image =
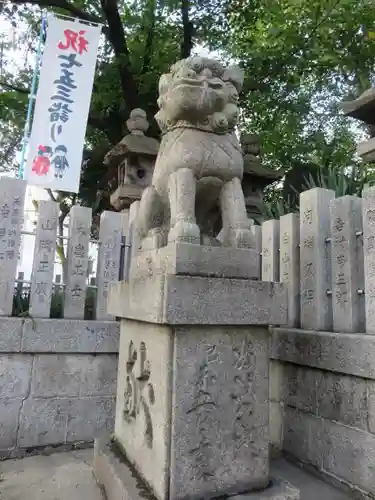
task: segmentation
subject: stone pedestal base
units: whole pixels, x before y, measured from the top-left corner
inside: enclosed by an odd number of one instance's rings
[[[107,500],[156,500],[156,499],[131,466],[125,459],[117,447],[109,443],[97,441],[95,444],[94,467],[94,473],[99,484],[105,491]],[[279,478],[271,478],[270,486],[263,490],[251,493],[238,495],[231,497],[234,500],[300,500],[299,490],[288,483]]]
[[[131,273],[131,279],[140,279],[141,277],[149,276],[150,271],[154,274],[166,274],[211,277],[251,279],[258,279],[260,270],[260,255],[255,249],[226,247],[217,247],[196,245],[185,243],[174,243],[158,249],[148,250],[144,250],[137,255],[132,262]]]
[[[131,320],[122,320],[119,359],[115,430],[116,439],[130,460],[160,500],[201,499],[264,488],[269,482],[268,393],[269,389],[268,374],[269,369],[268,328],[260,326],[177,326],[161,325]]]
[[[158,500],[203,500],[265,489],[269,484],[269,415],[268,400],[269,342],[268,325],[287,323],[287,295],[284,285],[239,278],[244,269],[250,269],[246,263],[246,253],[234,252],[235,260],[227,270],[219,264],[227,249],[204,249],[190,245],[171,245],[166,249],[144,252],[133,261],[128,285],[123,283],[111,288],[109,312],[122,318],[121,327],[115,426],[116,441]],[[212,276],[201,276],[211,269]]]

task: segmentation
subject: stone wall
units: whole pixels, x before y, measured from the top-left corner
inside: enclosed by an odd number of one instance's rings
[[[271,355],[273,366],[271,388],[270,418],[273,431],[273,443],[300,461],[312,467],[333,481],[341,484],[356,492],[356,498],[374,498],[375,488],[375,337],[371,335],[307,331],[291,329],[273,329],[271,340]]]
[[[119,332],[119,323],[102,321],[0,318],[0,457],[21,456],[23,451],[39,447],[80,442],[92,442],[94,438],[102,433],[112,431],[114,422]]]

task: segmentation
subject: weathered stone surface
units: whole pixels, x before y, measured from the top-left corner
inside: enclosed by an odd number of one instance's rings
[[[283,444],[283,449],[305,463],[307,463],[321,469],[323,468],[323,459],[321,446],[322,436],[323,420],[310,414],[288,406],[285,409],[285,414]]]
[[[280,281],[287,284],[288,292],[288,326],[297,327],[300,323],[300,244],[299,214],[291,213],[280,217],[280,252],[279,256],[280,264]]]
[[[18,445],[22,447],[40,446],[58,444],[80,440],[91,440],[102,433],[111,432],[113,425],[113,419],[115,399],[111,397],[88,397],[86,398],[65,398],[29,399],[24,402],[21,410]]]
[[[285,368],[285,382],[287,386],[285,402],[290,406],[332,420],[343,423],[349,426],[356,427],[364,430],[368,430],[367,419],[368,421],[367,387],[366,380],[356,377],[332,373],[306,367],[300,367],[288,364]]]
[[[128,242],[130,246],[128,252],[126,253],[127,259],[125,267],[126,271],[124,279],[127,279],[129,275],[131,264],[140,248],[140,238],[139,231],[137,223],[137,219],[139,214],[140,208],[140,201],[135,201],[130,205],[129,212],[129,222],[128,226],[129,230],[129,235]]]
[[[52,338],[52,343],[48,344],[51,329],[58,320],[39,320],[35,322],[36,331],[30,326],[34,336],[38,336],[40,323],[46,328],[38,340],[42,345],[33,344],[37,352],[43,351],[49,354],[32,354],[32,349],[28,352],[20,352],[19,339],[14,353],[0,353],[0,453],[6,457],[10,452],[15,456],[21,447],[43,446],[75,441],[92,441],[97,433],[106,430],[112,430],[114,422],[114,398],[116,390],[117,354],[100,354],[100,345],[96,336],[81,344],[81,354],[74,350],[74,343],[69,344],[65,354],[54,354],[54,347],[65,349],[67,338],[62,338],[62,345]],[[80,324],[74,335],[85,335],[85,326],[91,322],[65,321],[65,325],[71,329]],[[21,325],[22,320],[8,321],[3,317],[2,324]],[[33,322],[27,319],[25,328]],[[95,355],[85,354],[90,349]],[[104,327],[111,325],[103,322]],[[16,439],[19,428],[19,440]]]
[[[117,373],[117,359],[111,355],[94,356],[57,354],[59,355],[48,354],[44,355],[36,355],[34,359],[33,374],[31,389],[31,393],[32,397],[62,397],[85,396],[106,396],[115,395],[116,391]]]
[[[18,446],[23,447],[39,446],[64,443],[66,442],[66,429],[69,412],[73,406],[73,401],[65,399],[38,399],[40,400],[29,399],[24,402],[21,412],[18,440]]]
[[[110,283],[115,282],[119,280],[120,261],[122,233],[123,215],[119,213],[106,211],[101,214],[99,237],[100,245],[98,253],[97,282],[96,307],[96,320],[113,320],[116,319],[107,313],[107,306],[108,292]]]
[[[174,334],[174,372],[172,410],[171,477],[170,492],[171,498],[205,498],[244,491],[251,488],[265,486],[268,482],[269,465],[268,459],[268,356],[267,329],[247,327],[240,328],[216,327],[208,328],[202,327],[178,327]]]
[[[173,325],[184,324],[241,325],[267,325],[272,324],[279,325],[287,323],[287,294],[284,284],[235,279],[193,277],[189,276],[153,275],[146,279],[142,278],[138,281],[132,281],[130,286],[122,285],[111,287],[109,305],[109,312],[117,316],[146,321]]]
[[[317,386],[317,415],[330,420],[334,420],[350,426],[365,430],[368,430],[368,424],[369,408],[367,398],[367,394],[368,386],[366,380],[356,377],[314,370]]]
[[[253,244],[241,183],[243,175],[243,154],[237,138],[233,132],[238,116],[238,97],[243,81],[243,71],[236,67],[224,68],[220,62],[197,56],[193,56],[178,62],[172,66],[170,72],[160,77],[160,97],[158,101],[160,109],[156,117],[163,134],[151,184],[143,193],[140,204],[139,223],[140,237],[152,242],[152,248],[163,246],[168,242],[188,242],[199,245],[204,236],[216,237],[220,233],[220,241],[224,246],[252,248]],[[221,215],[222,231],[218,227]]]
[[[324,332],[315,332],[303,330],[276,328],[271,330],[271,358],[283,361],[322,369],[367,378],[375,379],[375,340],[369,335],[351,334]]]
[[[276,282],[280,281],[280,255],[279,251],[280,239],[280,224],[279,220],[268,220],[262,224],[262,275],[261,279],[264,281]]]
[[[33,318],[49,318],[53,285],[53,281],[54,261],[56,249],[56,239],[58,223],[59,209],[59,204],[52,201],[40,200],[38,208],[38,217],[35,242],[30,294],[30,313]]]
[[[1,398],[0,401],[0,452],[5,451],[9,448],[16,446],[17,440],[17,433],[19,418],[20,411],[22,404],[23,400],[21,398],[13,399]]]
[[[258,252],[254,249],[247,249],[224,247],[219,247],[195,245],[183,243],[171,244],[158,250],[144,251],[136,257],[132,266],[131,279],[137,279],[149,276],[149,273],[197,276],[210,276],[230,278],[257,278],[259,274],[259,263],[260,257]]]
[[[356,333],[365,331],[365,302],[364,295],[357,292],[364,290],[363,251],[363,245],[361,240],[357,237],[357,233],[362,231],[362,199],[354,196],[345,196],[331,201],[330,209],[331,213],[331,252],[332,288],[333,330],[337,332],[351,332]]]
[[[108,312],[113,315],[120,317],[119,314],[121,314],[121,318],[125,314],[124,312],[127,307],[126,305],[131,288],[129,281],[123,280],[116,283],[112,283],[109,288],[108,301]]]
[[[53,352],[61,353],[65,352],[76,353],[83,353],[98,352],[118,353],[119,335],[120,326],[118,322],[110,322],[56,319],[38,319],[34,321],[30,320],[24,320],[22,344],[21,350],[27,352]]]
[[[330,235],[330,202],[336,196],[334,191],[321,188],[315,188],[300,194],[300,237],[301,243],[300,254],[301,306],[301,328],[330,331],[332,325],[332,302],[326,291],[330,289],[331,281],[330,250],[327,239]]]
[[[370,187],[363,190],[362,196],[363,218],[363,241],[364,263],[365,289],[365,300],[366,322],[366,333],[375,334],[375,251],[374,253],[375,245],[375,187]]]
[[[275,360],[271,360],[269,367],[269,377],[270,381],[269,388],[269,394],[270,400],[277,401],[283,401],[285,396],[284,392],[284,388],[285,368],[286,365]]]
[[[284,380],[285,376],[285,364],[275,360],[270,360],[269,367],[269,397],[270,401],[269,408],[269,425],[270,443],[272,446],[273,451],[279,452],[282,448],[283,418],[285,394],[285,384]]]
[[[254,245],[254,249],[257,253],[259,257],[258,256],[257,263],[258,267],[256,279],[261,279],[261,263],[262,241],[262,233],[261,226],[253,224],[251,226],[251,228],[252,240]]]
[[[272,447],[272,452],[279,454],[282,450],[283,438],[284,416],[284,405],[280,402],[270,401],[269,406],[269,440]]]
[[[321,451],[323,459],[323,468],[330,473],[364,490],[369,492],[374,496],[375,490],[375,472],[374,468],[375,458],[375,437],[374,435],[332,422],[325,420],[322,435],[322,446]]]
[[[167,498],[168,476],[170,476],[170,499],[203,498],[215,493],[236,492],[267,484],[268,478],[268,346],[266,329],[247,327],[181,327],[176,328],[124,320],[122,324],[118,383],[115,430],[116,438],[126,451],[127,455],[153,489],[158,498]],[[173,382],[170,371],[173,365]]]
[[[73,408],[70,412],[66,432],[66,442],[72,442],[80,440],[85,441],[91,441],[95,438],[102,435],[108,435],[114,431],[114,423],[115,407],[116,403],[115,398],[110,396],[106,397],[99,397],[81,398],[74,400]]]
[[[285,401],[288,405],[311,413],[315,413],[317,408],[317,383],[320,373],[319,371],[293,365],[285,365],[285,384],[287,384],[286,397]]]
[[[368,415],[368,429],[371,433],[375,434],[375,382],[371,380],[367,380],[367,393]]]
[[[116,416],[115,429],[116,439],[121,443],[130,459],[152,487],[159,499],[167,499],[170,458],[170,434],[172,375],[172,354],[173,338],[169,327],[143,323],[126,320],[121,323],[120,358],[117,391]],[[145,346],[146,359],[149,364],[150,375],[142,381],[142,374],[146,367],[141,361],[141,343]],[[136,350],[137,362],[131,365]]]
[[[13,398],[26,397],[29,391],[32,366],[32,356],[18,354],[10,355],[12,354],[0,355],[0,398]]]
[[[272,479],[271,485],[263,491],[255,492],[246,494],[238,495],[231,497],[235,500],[300,500],[300,493],[298,489],[294,487],[289,483],[278,478],[274,478],[276,479]]]
[[[93,477],[91,464],[93,451],[89,449],[78,450],[74,449],[68,452],[62,452],[57,453],[47,453],[37,456],[28,456],[22,460],[7,460],[1,463],[1,490],[2,500],[103,500],[103,495]]]
[[[92,210],[88,208],[75,205],[70,211],[69,238],[67,256],[67,281],[65,289],[64,302],[64,317],[70,319],[83,319],[87,284],[88,256],[89,243],[91,231],[92,215]]]
[[[21,232],[23,216],[23,210],[27,183],[24,180],[7,177],[1,177],[0,182],[0,197],[1,201],[0,210],[0,316],[10,316],[12,311],[14,287],[15,278],[18,261],[18,256],[21,240]]]
[[[94,452],[94,474],[98,482],[104,489],[107,500],[144,500],[145,497],[152,500],[153,496],[149,492],[146,485],[142,484],[141,480],[134,474],[134,472],[124,460],[119,451],[115,454],[113,450],[113,445],[101,440],[96,440]]]
[[[239,324],[285,324],[287,319],[286,296],[286,289],[280,284],[276,284],[245,280],[191,278],[179,276],[168,279],[166,292],[169,299],[166,305],[166,321],[170,324]]]
[[[328,420],[290,408],[286,412],[286,431],[284,435],[284,445],[286,450],[302,461],[313,465],[329,474],[333,475],[344,483],[352,485],[373,495],[375,491],[375,471],[373,465],[375,461],[375,435]]]
[[[99,484],[104,488],[106,496],[108,500],[140,500],[146,498],[153,499],[152,495],[148,490],[147,485],[140,480],[135,474],[128,463],[124,461],[120,451],[117,446],[102,440],[96,440],[94,452],[94,474]],[[269,500],[299,500],[300,496],[298,490],[289,483],[278,478],[272,478],[272,485],[263,492],[252,493],[231,497],[240,500],[256,500],[260,499]]]
[[[20,351],[21,345],[22,332],[22,328],[24,320],[20,318],[10,318],[2,317],[0,320],[0,352],[16,352]]]

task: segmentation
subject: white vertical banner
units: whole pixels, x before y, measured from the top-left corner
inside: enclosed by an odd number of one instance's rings
[[[79,189],[83,150],[92,91],[101,27],[84,24],[48,15],[47,37],[43,55],[31,134],[28,147],[28,155],[24,173],[24,177],[30,184],[61,191],[77,193]]]

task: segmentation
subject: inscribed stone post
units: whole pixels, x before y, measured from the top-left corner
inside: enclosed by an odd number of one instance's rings
[[[280,217],[280,281],[288,284],[288,324],[292,327],[298,327],[300,322],[300,252],[299,245],[300,241],[299,234],[300,230],[299,225],[299,215],[295,213],[291,213]]]
[[[280,225],[278,220],[268,220],[262,224],[262,281],[279,282],[279,239]]]
[[[70,215],[67,270],[67,281],[65,290],[64,311],[64,317],[71,319],[83,319],[87,284],[88,260],[88,253],[90,237],[91,223],[91,209],[79,206],[75,206],[70,210]]]
[[[258,262],[258,266],[259,268],[257,278],[260,279],[261,277],[262,261],[261,257],[262,249],[262,230],[261,226],[253,224],[251,227],[251,231],[253,239],[254,244],[254,248],[257,252],[259,256]]]
[[[4,316],[11,315],[12,311],[14,289],[15,279],[18,261],[18,255],[21,239],[21,232],[23,217],[23,211],[26,188],[26,181],[5,177],[0,178],[0,316]]]
[[[364,262],[365,290],[366,331],[368,333],[375,334],[375,187],[366,187],[362,193],[363,207],[363,240]]]
[[[345,196],[331,201],[331,251],[332,287],[333,331],[350,333],[363,332],[365,327],[365,314],[364,295],[357,292],[364,289],[363,254],[363,246],[356,233],[362,231],[362,200],[354,196]]]
[[[329,331],[332,327],[332,301],[329,292],[331,285],[331,273],[329,239],[330,231],[330,203],[335,197],[334,191],[321,188],[315,188],[300,194],[300,248],[301,314],[301,327],[306,329],[321,330]]]
[[[120,257],[121,251],[122,225],[122,214],[120,213],[105,211],[101,216],[100,224],[99,239],[100,243],[98,255],[97,282],[96,320],[111,320],[115,318],[107,313],[107,300],[110,283],[115,282],[119,280]]]
[[[34,251],[34,258],[31,279],[30,302],[30,313],[33,317],[40,318],[48,318],[50,315],[50,310],[53,287],[53,276],[57,229],[59,212],[59,207],[58,203],[51,201],[39,201],[38,219]]]

